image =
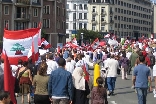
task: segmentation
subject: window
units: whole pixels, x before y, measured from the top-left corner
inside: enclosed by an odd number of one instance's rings
[[[50,7],[51,6],[47,5],[43,7],[43,14],[50,14]]]
[[[96,7],[94,6],[93,5],[92,12],[96,12]]]
[[[38,23],[37,22],[33,22],[33,28],[37,28],[38,27]]]
[[[95,1],[97,0],[93,0],[93,3],[97,2]]]
[[[79,13],[79,19],[82,19],[82,13]]]
[[[9,6],[4,6],[4,14],[7,15],[9,14]]]
[[[85,10],[89,9],[87,8],[87,4],[84,4],[84,10]]]
[[[66,15],[66,19],[69,19],[69,12],[67,10]]]
[[[57,20],[57,29],[60,29],[60,22],[61,21]]]
[[[69,29],[69,23],[66,23],[66,29]]]
[[[92,25],[92,30],[95,31],[96,29],[96,25]]]
[[[50,19],[43,19],[43,28],[50,28]]]
[[[76,10],[76,4],[74,4],[73,7],[74,10]]]
[[[27,28],[27,23],[25,22],[16,22],[15,25],[15,30],[23,30]]]
[[[92,21],[95,21],[96,18],[93,14],[92,19]]]
[[[38,3],[40,1],[38,0],[32,0],[33,3]]]
[[[101,21],[104,21],[105,19],[105,17],[103,16],[101,16]]]
[[[33,16],[36,17],[38,16],[38,8],[34,8],[33,11]]]
[[[76,13],[73,13],[73,20],[77,19],[76,18]]]
[[[87,13],[84,13],[84,19],[87,19]]]
[[[9,29],[9,20],[4,20],[4,27],[8,29]]]
[[[87,23],[84,23],[84,29],[87,29]]]
[[[82,23],[79,23],[79,29],[82,29]]]
[[[117,23],[115,23],[115,28],[117,28]]]
[[[66,9],[69,9],[69,4],[67,4],[66,7]]]
[[[60,9],[57,5],[57,16],[60,16]]]
[[[104,32],[105,30],[105,26],[103,24],[101,27],[101,31]]]
[[[80,10],[84,9],[82,8],[82,4],[80,4],[79,7]]]
[[[73,29],[76,29],[76,23],[73,23]]]
[[[101,13],[104,13],[105,11],[105,7],[102,7],[101,9]]]

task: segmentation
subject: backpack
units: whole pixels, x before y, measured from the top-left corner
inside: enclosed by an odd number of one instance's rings
[[[150,62],[152,66],[155,65],[155,58],[152,54],[150,57],[149,55],[150,61]]]

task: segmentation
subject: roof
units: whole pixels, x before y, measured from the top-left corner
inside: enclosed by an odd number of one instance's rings
[[[112,0],[89,0],[88,3],[112,3],[114,4],[114,1]],[[93,2],[94,1],[96,2]],[[106,2],[104,2],[104,1],[105,1]]]

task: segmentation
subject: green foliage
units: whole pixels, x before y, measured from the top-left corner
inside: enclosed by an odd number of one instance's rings
[[[14,44],[10,51],[17,51],[18,50],[25,51],[25,48],[21,45],[19,43],[15,43],[17,44]]]
[[[42,28],[41,33],[41,38],[45,38],[46,37],[46,33]]]
[[[77,31],[79,32],[76,34],[79,34],[75,37],[78,39],[81,37],[81,33],[83,33],[83,36],[84,40],[89,40],[93,41],[97,38],[102,39],[103,38],[101,34],[100,34],[96,31],[89,30],[85,29],[81,29]]]

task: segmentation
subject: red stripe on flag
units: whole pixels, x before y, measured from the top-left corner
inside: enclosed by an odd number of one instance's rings
[[[9,92],[10,94],[11,102],[12,100],[13,104],[17,104],[14,91],[15,81],[15,77],[12,76],[12,74],[9,62],[8,58],[6,54],[6,51],[4,54],[4,90]]]
[[[4,30],[4,38],[9,39],[10,39],[14,40],[27,38],[35,36],[37,33],[38,35],[39,29],[40,28],[30,28],[32,29],[20,30],[16,31]]]

